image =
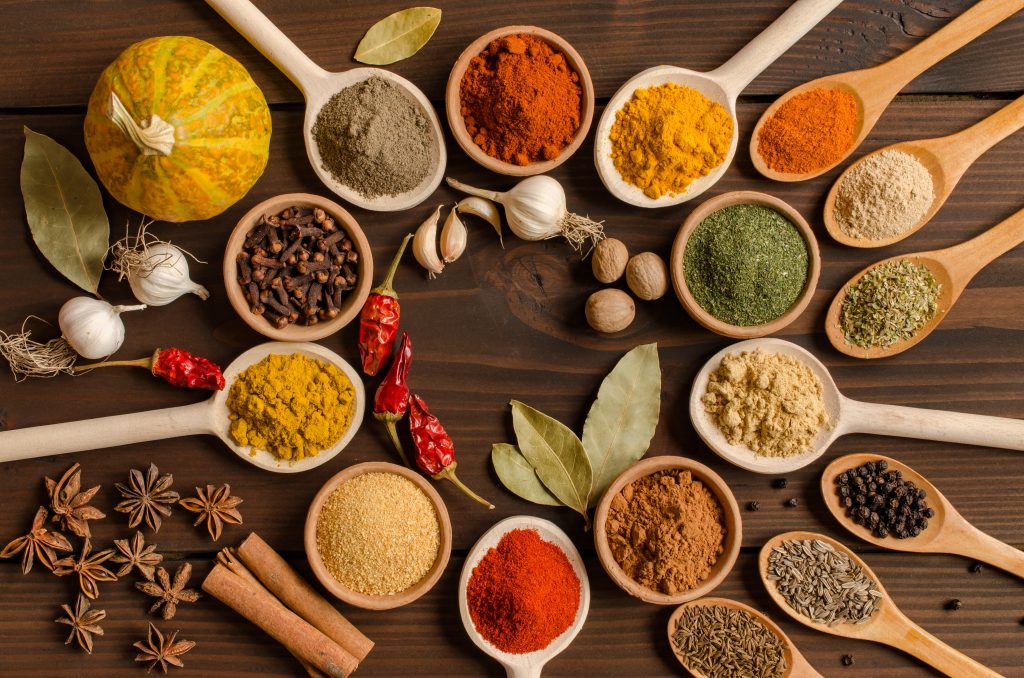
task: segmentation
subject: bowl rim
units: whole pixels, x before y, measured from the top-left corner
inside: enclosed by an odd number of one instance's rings
[[[403,606],[416,600],[433,588],[445,570],[450,558],[452,547],[452,528],[449,514],[442,498],[433,486],[416,471],[389,462],[371,461],[352,465],[335,474],[324,483],[311,502],[307,511],[303,534],[304,547],[309,564],[318,581],[333,595],[342,601],[361,608],[373,610],[385,610]],[[316,529],[321,510],[329,495],[344,482],[358,476],[375,472],[391,473],[408,479],[424,492],[434,508],[440,529],[440,541],[437,558],[425,576],[417,583],[405,590],[394,594],[365,594],[346,587],[327,570],[316,544]]]
[[[504,175],[523,177],[546,173],[567,161],[582,145],[587,138],[593,121],[595,106],[595,91],[591,75],[582,56],[567,40],[552,31],[534,25],[510,25],[491,30],[470,43],[460,54],[452,66],[445,89],[445,110],[450,130],[457,143],[469,157],[484,168]],[[487,154],[475,144],[466,129],[461,110],[460,87],[470,60],[481,53],[488,44],[497,39],[514,34],[527,34],[540,38],[563,54],[572,69],[578,74],[581,88],[581,121],[572,142],[563,148],[554,159],[534,162],[524,166],[508,163]]]
[[[664,455],[644,459],[620,473],[608,487],[597,506],[593,523],[594,541],[600,563],[613,582],[629,594],[647,603],[663,605],[678,605],[701,597],[711,592],[725,579],[734,567],[742,545],[742,519],[738,504],[730,488],[723,478],[710,468],[693,459],[680,456]],[[676,469],[688,471],[714,494],[722,508],[724,521],[727,530],[722,553],[714,565],[710,576],[692,589],[672,595],[662,593],[641,585],[627,575],[615,560],[609,545],[605,528],[611,501],[626,484],[636,479],[661,471]]]
[[[372,250],[364,232],[354,217],[343,207],[329,198],[309,193],[298,192],[282,194],[261,201],[243,215],[232,230],[225,244],[222,272],[225,292],[232,307],[246,325],[266,337],[280,341],[302,342],[319,340],[334,334],[358,316],[369,294],[373,276]],[[349,293],[338,314],[334,319],[311,326],[291,324],[282,329],[275,328],[265,319],[251,313],[237,278],[236,255],[241,251],[245,236],[260,216],[266,213],[277,212],[294,205],[305,207],[319,207],[340,222],[360,256],[357,268],[358,278],[355,289]]]
[[[669,264],[671,278],[676,295],[686,311],[701,326],[720,335],[738,339],[749,339],[771,335],[787,327],[801,315],[811,301],[817,288],[821,269],[820,247],[813,230],[803,216],[794,208],[782,199],[757,191],[742,190],[724,193],[704,201],[688,215],[680,227],[674,239]],[[758,325],[740,326],[727,323],[717,318],[700,306],[691,293],[685,279],[685,253],[689,238],[700,223],[713,212],[740,204],[755,204],[773,209],[791,222],[803,238],[808,254],[808,272],[803,289],[793,305],[784,313],[771,321]]]

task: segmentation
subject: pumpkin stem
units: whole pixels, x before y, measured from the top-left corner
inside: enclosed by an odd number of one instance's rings
[[[108,116],[112,122],[120,128],[138,147],[144,155],[170,155],[175,142],[175,127],[155,114],[151,115],[148,121],[143,121],[137,124],[116,93],[111,92],[111,106]]]

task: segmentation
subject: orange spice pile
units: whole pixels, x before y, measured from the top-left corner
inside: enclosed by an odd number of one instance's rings
[[[816,88],[799,94],[784,102],[762,126],[758,139],[758,153],[769,167],[777,172],[802,174],[817,171],[840,161],[854,143],[854,134],[859,115],[857,103],[853,95],[843,90]]]

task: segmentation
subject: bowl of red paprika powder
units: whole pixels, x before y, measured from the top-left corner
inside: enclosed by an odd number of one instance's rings
[[[544,173],[562,164],[580,147],[591,126],[595,104],[593,83],[582,57],[565,39],[550,31],[534,26],[517,25],[495,29],[478,38],[465,49],[454,64],[446,86],[446,109],[449,125],[458,144],[473,160],[491,171],[512,176],[530,176]]]

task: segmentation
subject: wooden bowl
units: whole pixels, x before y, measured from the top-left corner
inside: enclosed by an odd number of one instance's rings
[[[694,460],[676,456],[659,456],[643,460],[625,470],[612,482],[597,505],[593,527],[595,544],[599,559],[606,572],[617,585],[631,595],[649,603],[664,605],[678,605],[701,597],[709,593],[725,579],[735,564],[742,542],[742,530],[740,510],[733,494],[724,480],[714,471]],[[665,594],[641,585],[627,575],[615,560],[608,542],[605,528],[611,501],[628,483],[656,472],[676,469],[691,472],[693,478],[700,481],[714,494],[722,508],[726,532],[722,553],[713,567],[708,578],[692,589],[672,595]]]
[[[674,288],[677,296],[689,315],[702,326],[718,334],[732,338],[747,339],[766,336],[782,330],[796,319],[805,309],[813,296],[818,282],[821,266],[819,247],[812,229],[803,217],[790,205],[778,198],[755,191],[734,191],[717,196],[702,203],[683,222],[674,240],[669,266]],[[792,223],[804,238],[808,253],[808,273],[803,290],[793,305],[779,317],[764,324],[749,326],[738,326],[727,323],[715,317],[698,304],[688,288],[685,278],[685,252],[689,237],[700,223],[713,212],[738,204],[757,204],[773,209]]]
[[[223,262],[223,276],[226,293],[233,308],[247,325],[261,334],[275,340],[297,342],[315,341],[332,335],[350,322],[359,314],[371,288],[373,273],[372,251],[363,231],[351,214],[338,204],[326,198],[306,193],[291,193],[268,199],[256,205],[240,219],[227,240]],[[346,232],[359,256],[356,288],[347,293],[338,314],[334,319],[309,326],[294,323],[278,330],[266,319],[251,312],[238,280],[236,257],[242,249],[246,235],[263,215],[276,214],[291,206],[323,209]]]
[[[443,500],[431,484],[418,473],[403,466],[385,462],[366,462],[351,466],[331,477],[316,494],[308,510],[304,530],[304,546],[307,558],[313,572],[324,587],[342,601],[361,608],[373,610],[384,610],[403,606],[417,599],[429,591],[437,583],[449,560],[452,547],[452,531],[450,519]],[[330,494],[341,484],[357,476],[374,472],[392,473],[408,479],[424,492],[434,507],[440,528],[440,543],[437,557],[432,567],[420,581],[404,591],[392,595],[367,594],[353,590],[339,582],[328,570],[321,557],[316,540],[317,523],[323,506]]]
[[[592,122],[595,105],[595,94],[591,77],[582,57],[565,39],[550,31],[535,26],[517,25],[503,27],[490,31],[473,42],[460,54],[450,73],[446,88],[446,112],[450,128],[457,143],[475,162],[492,171],[509,176],[529,176],[546,173],[568,160],[579,148],[587,136]],[[578,74],[581,91],[581,114],[580,125],[572,142],[567,146],[552,160],[532,162],[524,166],[508,163],[488,155],[475,143],[467,130],[461,111],[461,83],[471,59],[481,53],[493,41],[513,34],[527,34],[541,39],[563,55],[571,68]]]

